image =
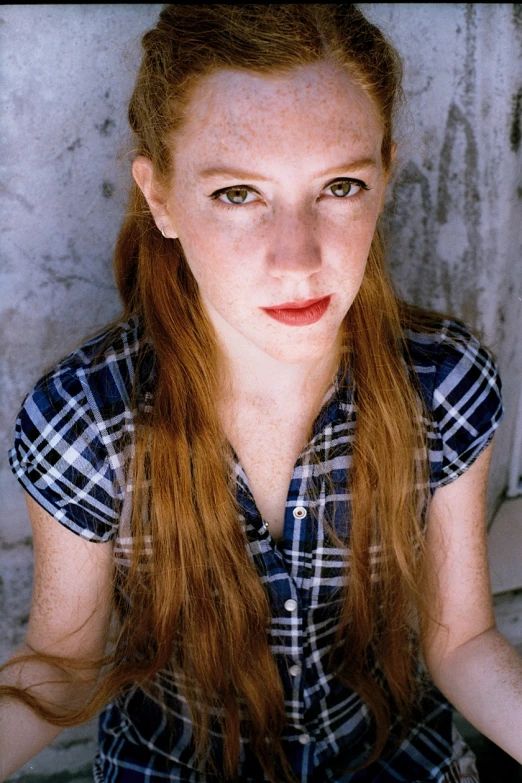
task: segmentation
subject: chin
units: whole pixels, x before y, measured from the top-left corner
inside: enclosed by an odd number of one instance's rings
[[[289,340],[287,344],[271,344],[259,346],[263,352],[275,360],[288,364],[304,364],[320,360],[331,354],[336,350],[337,340],[335,338],[321,341],[314,344],[304,344],[300,341],[293,342]]]

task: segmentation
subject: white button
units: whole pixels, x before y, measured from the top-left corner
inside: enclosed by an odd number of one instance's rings
[[[301,673],[301,666],[297,664],[293,664],[293,665],[289,667],[289,672],[292,677],[296,677],[300,675]]]
[[[306,509],[302,506],[298,506],[293,509],[293,514],[294,518],[298,519],[302,519],[306,517],[307,513]]]
[[[309,735],[305,734],[301,734],[300,736],[299,734],[298,740],[302,745],[306,745],[310,743],[311,739]]]
[[[294,612],[297,608],[298,604],[297,603],[294,599],[287,599],[284,604],[284,608],[289,612]]]

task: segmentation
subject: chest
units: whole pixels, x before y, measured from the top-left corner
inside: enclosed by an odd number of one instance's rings
[[[236,453],[245,472],[257,507],[273,538],[278,539],[282,536],[286,503],[290,482],[295,464],[309,438],[310,421],[308,416],[292,417],[265,412],[263,413],[251,409],[238,412],[234,428],[229,428],[227,436]]]

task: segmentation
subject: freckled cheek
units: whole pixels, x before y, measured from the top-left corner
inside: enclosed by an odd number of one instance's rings
[[[375,229],[375,221],[371,219],[363,219],[357,220],[344,219],[335,221],[330,221],[329,225],[323,227],[321,234],[322,242],[323,257],[342,262],[346,272],[350,269],[356,276],[359,270],[364,270]]]
[[[200,226],[195,227],[185,224],[184,230],[180,234],[180,240],[187,262],[203,293],[212,296],[225,289],[237,286],[243,280],[249,277],[251,269],[251,265],[245,257],[247,250],[244,239],[240,242],[229,236],[225,236],[220,232],[214,231],[207,224],[203,231]]]

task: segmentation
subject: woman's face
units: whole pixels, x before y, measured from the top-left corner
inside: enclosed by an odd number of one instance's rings
[[[174,143],[173,176],[161,208],[155,212],[156,222],[168,237],[178,237],[199,288],[206,311],[226,346],[257,348],[279,360],[290,363],[314,361],[335,350],[340,326],[360,287],[372,238],[384,197],[386,177],[381,158],[382,127],[376,111],[366,94],[351,82],[345,71],[324,63],[296,68],[287,74],[274,76],[224,69],[202,79],[192,95],[185,122]]]

